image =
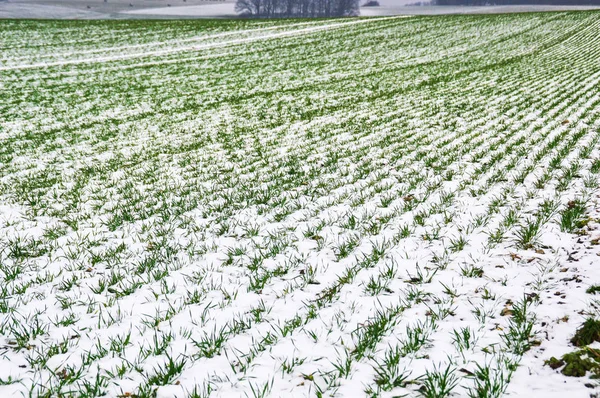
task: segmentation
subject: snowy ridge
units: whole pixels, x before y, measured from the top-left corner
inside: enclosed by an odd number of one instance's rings
[[[569,340],[584,319],[600,316],[598,300],[585,290],[600,281],[598,266],[600,147],[600,12],[565,13],[396,18],[302,23],[234,21],[97,22],[75,26],[73,22],[10,21],[0,27],[0,89],[7,100],[0,103],[0,334],[1,395],[187,397],[373,396],[478,397],[590,397],[599,387],[594,379],[566,377],[543,362],[575,350]]]

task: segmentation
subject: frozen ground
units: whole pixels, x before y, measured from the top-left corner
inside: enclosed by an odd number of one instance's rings
[[[60,6],[39,4],[16,3],[0,2],[0,18],[24,18],[47,19],[51,19],[55,18],[60,19],[93,19],[106,18],[107,14],[100,13],[92,11]]]
[[[217,1],[189,0],[109,0],[105,2],[101,0],[9,0],[0,2],[0,18],[79,19],[182,18],[230,18],[236,16],[233,0]],[[380,7],[361,7],[361,16],[410,15],[462,14],[498,13],[595,9],[599,7],[579,6],[517,6],[495,7],[440,7],[430,6],[424,7],[406,6],[416,1],[412,0],[380,0]]]
[[[149,8],[137,10],[125,11],[124,14],[131,15],[145,16],[149,17],[153,16],[188,17],[227,17],[236,16],[235,9],[235,2],[230,1],[217,4],[207,4],[192,6],[160,7],[162,8]]]
[[[0,397],[332,397],[467,397],[590,398],[598,395],[600,334],[591,330],[585,340],[572,340],[583,323],[600,323],[600,12],[395,17],[304,21],[260,20],[1,21],[0,33]],[[574,368],[573,355],[584,355],[590,363]]]
[[[224,16],[236,16],[233,7],[234,2],[230,0],[224,1],[189,0],[109,0],[105,3],[104,0],[11,0],[7,1],[0,1],[0,18],[33,18],[56,19],[119,19],[147,17],[160,18],[171,15],[179,17],[212,17],[220,14],[216,11],[220,8]],[[169,14],[171,8],[179,11]]]
[[[405,6],[393,4],[393,2],[386,2],[385,0],[380,2],[381,7],[361,7],[361,16],[375,16],[398,15],[433,15],[456,14],[482,14],[505,13],[534,12],[559,11],[595,10],[600,8],[600,6],[547,6],[541,5],[533,6],[529,5],[503,6],[471,7],[450,6],[446,7],[438,6]]]

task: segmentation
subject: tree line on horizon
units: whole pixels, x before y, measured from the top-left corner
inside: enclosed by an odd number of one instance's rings
[[[304,18],[321,17],[340,17],[355,16],[359,15],[359,0],[237,0],[234,10],[242,16],[267,18],[274,17],[300,17]]]

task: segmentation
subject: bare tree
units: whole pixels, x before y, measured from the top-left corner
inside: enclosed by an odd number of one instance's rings
[[[246,14],[255,16],[259,16],[263,12],[262,5],[263,0],[237,0],[235,7],[235,11],[242,14]]]
[[[336,17],[355,16],[359,14],[359,0],[237,0],[235,8],[236,12],[256,17]]]

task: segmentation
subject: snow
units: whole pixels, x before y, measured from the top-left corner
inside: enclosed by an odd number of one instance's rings
[[[6,21],[0,34],[0,79],[6,99],[0,103],[0,330],[0,396],[81,393],[95,389],[88,395],[186,397],[195,389],[199,396],[306,396],[421,395],[427,375],[448,369],[456,380],[451,398],[476,393],[476,368],[487,365],[507,397],[589,397],[599,386],[590,377],[570,378],[544,365],[545,360],[576,350],[569,340],[586,317],[600,317],[596,296],[586,290],[599,283],[600,191],[599,12],[320,20],[200,21]],[[581,200],[586,213],[569,225],[568,217]]]
[[[175,0],[171,1],[163,0],[111,0],[106,2],[99,0],[9,0],[0,2],[0,18],[72,19],[89,19],[192,18],[230,18],[237,17],[235,10],[235,1],[229,0],[219,1],[197,0]],[[503,13],[522,12],[593,10],[598,6],[562,6],[532,5],[471,7],[437,6],[410,6],[416,2],[412,0],[379,0],[380,7],[360,7],[360,16],[422,15]]]
[[[153,15],[169,16],[206,17],[211,17],[234,16],[238,14],[234,11],[235,6],[235,2],[224,2],[221,4],[210,4],[194,6],[183,6],[169,7],[151,8],[138,10],[126,11],[122,14],[129,14],[144,15],[148,16]]]

